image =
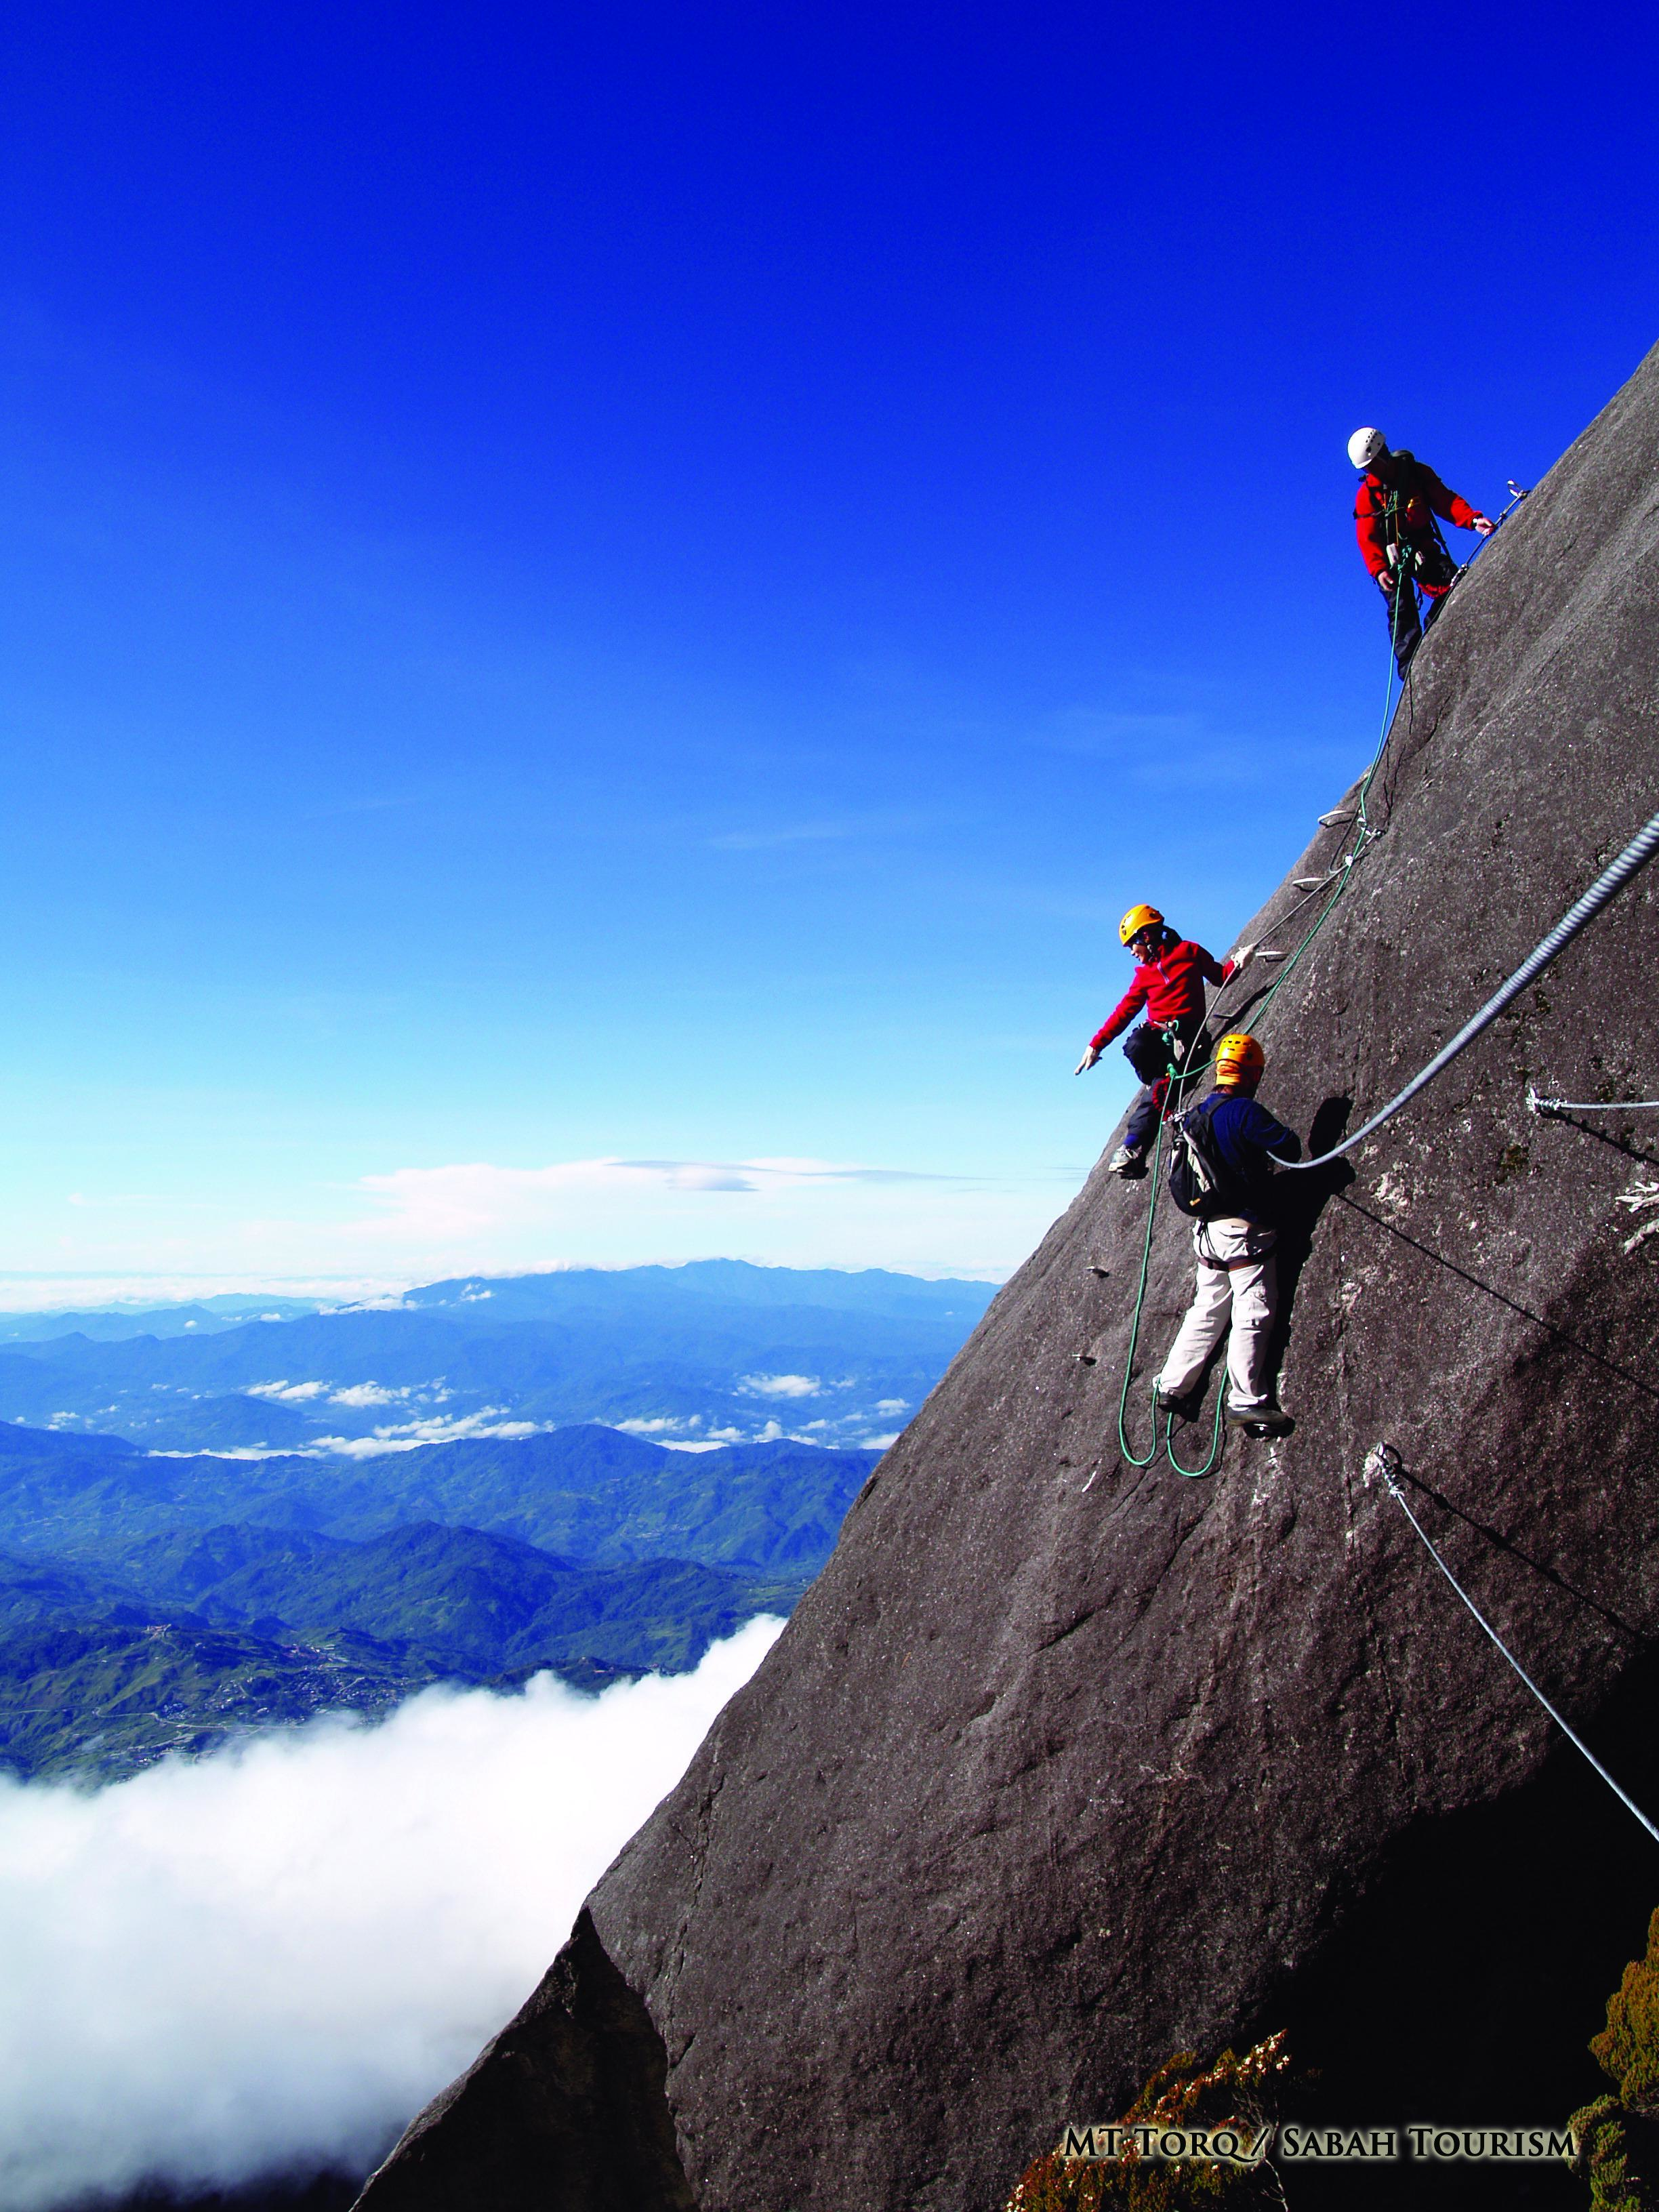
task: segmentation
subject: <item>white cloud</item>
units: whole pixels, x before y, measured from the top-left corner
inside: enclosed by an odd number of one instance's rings
[[[359,1188],[371,1194],[388,1209],[385,1223],[402,1231],[447,1237],[522,1219],[527,1209],[545,1215],[568,1211],[570,1202],[596,1196],[647,1199],[664,1194],[761,1194],[849,1183],[955,1182],[960,1178],[804,1158],[780,1158],[726,1162],[599,1158],[531,1169],[507,1168],[481,1163],[398,1170],[362,1177]]]
[[[586,1700],[544,1676],[519,1696],[426,1692],[374,1729],[333,1717],[196,1763],[175,1759],[102,1791],[0,1783],[0,2199],[8,2212],[36,2212],[83,2191],[127,2190],[150,2176],[179,2187],[232,2184],[290,2166],[370,2161],[422,2103],[461,2069],[527,1994],[564,1937],[585,1892],[678,1776],[717,1711],[762,1659],[778,1625],[757,1621],[710,1652],[695,1674],[641,1680]]]
[[[165,1274],[150,1264],[99,1270],[17,1269],[0,1271],[0,1312],[145,1309],[228,1293],[316,1298],[331,1304],[354,1301],[367,1306],[400,1304],[402,1292],[415,1279],[401,1269],[396,1288],[380,1277],[305,1274],[295,1278],[274,1263],[256,1271]],[[155,1239],[147,1236],[139,1249],[147,1258],[152,1256]],[[272,1313],[258,1318],[275,1321],[284,1317]]]
[[[151,1297],[189,1294],[184,1277],[161,1278],[157,1266],[191,1260],[202,1287],[331,1292],[331,1304],[397,1305],[409,1285],[455,1280],[458,1314],[487,1310],[460,1296],[482,1274],[533,1273],[563,1267],[668,1266],[718,1256],[790,1267],[887,1267],[924,1275],[1001,1276],[1036,1243],[1082,1173],[1053,1165],[975,1176],[932,1172],[956,1160],[898,1168],[779,1154],[647,1157],[641,1152],[525,1167],[483,1164],[395,1165],[285,1192],[280,1206],[230,1192],[181,1225],[146,1224],[144,1235],[92,1223],[69,1242],[19,1227],[14,1259],[57,1261],[64,1274],[0,1275],[0,1307],[131,1299],[141,1283]],[[1120,1101],[1093,1097],[1109,1124]]]
[[[406,1401],[410,1394],[407,1387],[393,1390],[370,1381],[331,1392],[329,1402],[334,1405],[352,1407],[369,1407],[386,1405],[400,1400]]]
[[[295,1403],[314,1400],[331,1389],[331,1384],[322,1381],[289,1382],[285,1379],[247,1386],[244,1395],[284,1402]]]
[[[895,1397],[877,1401],[874,1409],[878,1413],[890,1417],[897,1415],[908,1410],[908,1401]]]
[[[785,1373],[745,1375],[741,1379],[741,1387],[746,1393],[775,1398],[798,1399],[818,1395],[822,1386],[818,1377]]]
[[[371,1437],[349,1438],[333,1437],[319,1439],[315,1449],[362,1459],[410,1449],[422,1445],[477,1437],[518,1438],[534,1434],[545,1424],[506,1418],[507,1408],[488,1406],[469,1415],[451,1417],[435,1416],[377,1427]]]
[[[378,1427],[367,1437],[325,1435],[304,1444],[261,1445],[193,1449],[152,1449],[145,1455],[165,1458],[213,1457],[240,1461],[259,1461],[276,1457],[366,1459],[412,1449],[421,1445],[477,1437],[520,1438],[553,1425],[503,1418],[504,1407],[484,1407],[470,1415],[450,1417],[435,1416]]]

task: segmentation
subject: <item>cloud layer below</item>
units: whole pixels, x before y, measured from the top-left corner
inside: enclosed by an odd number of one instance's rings
[[[234,2182],[291,2167],[367,2164],[522,2002],[559,1946],[592,1882],[679,1775],[717,1711],[757,1666],[779,1629],[763,1620],[711,1650],[695,1674],[620,1686],[590,1700],[543,1676],[518,1695],[430,1691],[375,1729],[332,1717],[198,1763],[176,1760],[91,1795],[63,1786],[0,1784],[0,2200],[9,2212],[41,2212],[82,2191],[125,2189],[150,2176],[179,2185]]]

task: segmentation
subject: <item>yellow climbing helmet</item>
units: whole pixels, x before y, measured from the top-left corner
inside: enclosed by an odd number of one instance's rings
[[[1120,924],[1120,942],[1127,947],[1140,931],[1149,927],[1163,927],[1164,918],[1161,912],[1151,905],[1143,903],[1133,906],[1125,914]]]
[[[1236,1081],[1242,1075],[1260,1077],[1265,1066],[1265,1055],[1261,1046],[1255,1038],[1245,1033],[1230,1033],[1220,1039],[1214,1054],[1214,1071],[1217,1082]]]

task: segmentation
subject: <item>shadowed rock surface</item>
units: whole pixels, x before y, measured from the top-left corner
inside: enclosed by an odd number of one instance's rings
[[[1066,2119],[1115,2113],[1158,2060],[1285,2024],[1320,2081],[1297,2108],[1361,2124],[1558,2122],[1597,2084],[1583,2046],[1659,1893],[1659,1850],[1556,1735],[1454,1599],[1364,1459],[1385,1438],[1403,1455],[1415,1508],[1492,1621],[1630,1789],[1659,1806],[1657,1235],[1635,1244],[1659,1158],[1659,1117],[1600,1115],[1593,1130],[1528,1115],[1526,1085],[1574,1098],[1659,1096],[1655,867],[1433,1087],[1342,1166],[1297,1180],[1283,1394],[1299,1425],[1282,1444],[1235,1442],[1208,1482],[1123,1462],[1115,1421],[1147,1194],[1094,1172],[860,1496],[833,1558],[756,1678],[720,1716],[685,1777],[589,1900],[596,1937],[661,2033],[680,2160],[702,2212],[988,2212]],[[1370,804],[1385,832],[1261,1023],[1272,1109],[1327,1142],[1387,1100],[1490,994],[1659,803],[1659,355],[1653,356],[1480,556],[1419,658]],[[483,2131],[465,2103],[510,2062],[499,2049],[430,2113],[363,2197],[371,2212],[472,2207],[486,2160],[501,2206],[608,2203],[555,2183],[505,2087]],[[1580,2196],[1563,2172],[1465,2166],[1295,2174],[1295,2203],[1569,2204]],[[1189,1293],[1187,1231],[1166,1204],[1155,1231],[1131,1435],[1146,1448],[1146,1386]],[[1294,945],[1310,915],[1288,882],[1240,936]],[[1320,830],[1293,875],[1317,874],[1345,848],[1343,826]],[[1258,969],[1219,997],[1226,1024],[1249,1023]]]
[[[696,2212],[678,2157],[665,2092],[664,2045],[645,2007],[608,1959],[585,1909],[569,1941],[526,2005],[468,2071],[416,2119],[370,2188],[381,2211],[439,2202],[471,2212],[517,2212],[519,2208],[580,2205],[599,2212]]]

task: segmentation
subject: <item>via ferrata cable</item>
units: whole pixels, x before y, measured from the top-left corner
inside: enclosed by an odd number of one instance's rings
[[[1379,1475],[1428,1551],[1437,1567],[1484,1632],[1536,1700],[1602,1780],[1655,1840],[1659,1842],[1659,1827],[1621,1787],[1531,1679],[1455,1578],[1413,1511],[1400,1480],[1403,1466],[1397,1450],[1385,1443],[1376,1445],[1367,1461],[1367,1474]]]
[[[1328,1152],[1309,1160],[1283,1164],[1288,1171],[1303,1171],[1325,1164],[1352,1150],[1400,1110],[1480,1035],[1574,938],[1659,851],[1659,816],[1657,812],[1650,819],[1488,1001],[1393,1099],[1350,1136]]]
[[[1571,1112],[1610,1112],[1659,1110],[1659,1099],[1641,1101],[1620,1100],[1589,1102],[1576,1102],[1540,1096],[1529,1084],[1525,1102],[1528,1110],[1536,1115],[1550,1115]]]
[[[1200,1479],[1211,1474],[1219,1461],[1224,1441],[1224,1385],[1218,1390],[1209,1454],[1200,1467],[1189,1468],[1178,1459],[1173,1446],[1174,1415],[1166,1414],[1161,1439],[1157,1433],[1156,1402],[1154,1411],[1154,1443],[1149,1455],[1136,1455],[1127,1439],[1126,1414],[1149,1271],[1151,1243],[1158,1201],[1164,1117],[1160,1116],[1151,1173],[1152,1182],[1135,1301],[1118,1411],[1119,1446],[1127,1464],[1140,1468],[1153,1463],[1161,1448],[1175,1472],[1187,1479]],[[1401,593],[1397,586],[1382,717],[1376,749],[1358,788],[1353,842],[1340,864],[1332,893],[1256,1009],[1255,1018],[1267,1009],[1310,945],[1346,889],[1353,866],[1380,833],[1370,825],[1368,814],[1369,793],[1388,747],[1393,716]],[[1207,1070],[1207,1064],[1182,1079],[1184,1086]]]

